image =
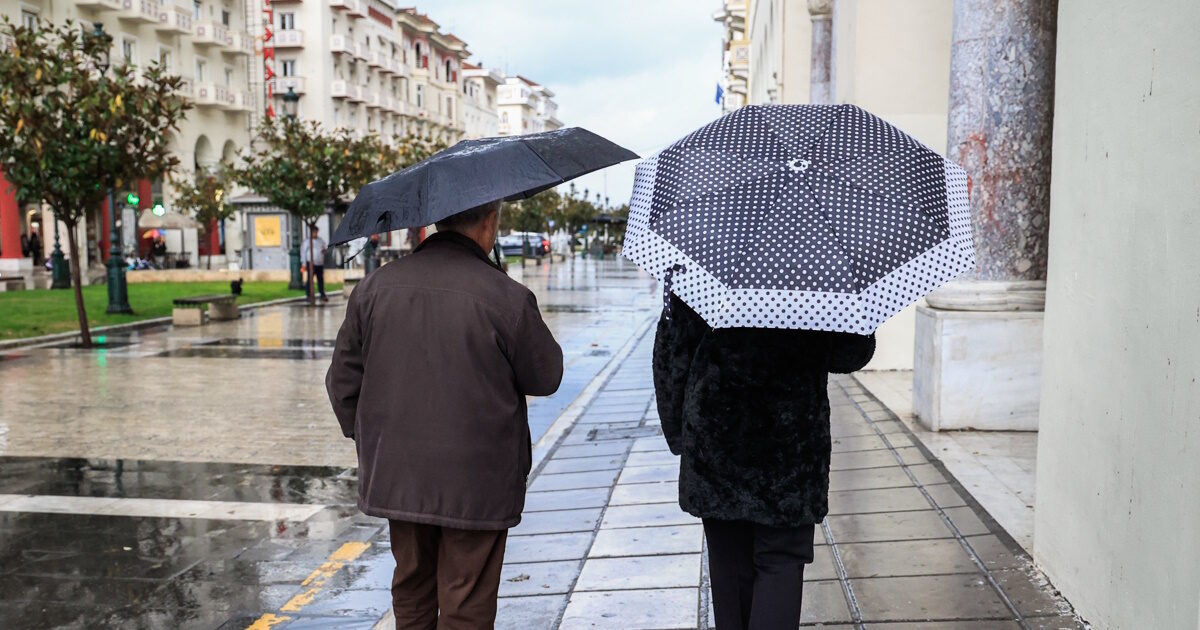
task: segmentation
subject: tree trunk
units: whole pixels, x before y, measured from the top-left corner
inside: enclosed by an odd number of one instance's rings
[[[309,232],[309,256],[311,260],[306,263],[302,258],[302,268],[307,269],[306,289],[308,294],[308,304],[313,305],[316,301],[314,282],[315,268],[315,253],[313,250],[314,240],[312,236],[312,226],[305,222]]]
[[[80,329],[81,345],[85,348],[91,348],[92,342],[82,292],[80,258],[76,234],[76,223],[67,223],[67,235],[70,258],[70,270]]]

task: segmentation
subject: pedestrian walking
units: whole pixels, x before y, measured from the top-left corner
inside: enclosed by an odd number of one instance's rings
[[[654,346],[654,378],[663,432],[672,453],[680,455],[679,500],[682,509],[702,519],[707,543],[716,626],[721,630],[795,628],[800,620],[804,566],[813,560],[814,530],[826,514],[831,443],[826,375],[859,370],[873,357],[875,336],[819,331],[742,328],[713,329],[687,304],[672,294],[669,308],[660,319]]]
[[[31,230],[30,235],[30,256],[33,260],[33,264],[36,266],[42,263],[42,259],[43,247],[41,238],[36,230]]]
[[[812,561],[815,527],[827,514],[831,448],[828,373],[849,373],[864,367],[874,354],[876,327],[913,301],[975,266],[964,171],[897,129],[856,106],[747,106],[710,123],[638,165],[623,254],[664,282],[664,308],[654,345],[654,378],[663,432],[671,451],[680,456],[679,501],[682,508],[702,519],[708,548],[715,621],[720,630],[794,630],[800,622],[804,566]]]
[[[307,296],[311,302],[314,296],[314,289],[313,282],[315,277],[317,289],[322,302],[328,302],[324,287],[324,260],[327,247],[324,240],[319,237],[319,230],[317,226],[310,226],[310,238],[301,241],[301,258],[307,274],[305,283]]]
[[[397,629],[480,629],[493,627],[507,530],[520,522],[532,457],[525,396],[547,396],[557,391],[563,372],[563,353],[542,318],[533,292],[500,271],[488,258],[498,231],[500,201],[487,203],[437,222],[438,232],[421,243],[413,254],[367,274],[351,295],[326,380],[328,393],[344,435],[355,440],[359,458],[359,507],[364,513],[389,519],[392,552],[397,562],[391,591]]]

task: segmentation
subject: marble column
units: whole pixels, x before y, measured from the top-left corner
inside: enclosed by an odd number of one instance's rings
[[[1036,430],[1040,385],[1042,324],[1047,259],[1057,0],[955,0],[951,53],[948,128],[948,158],[964,167],[968,175],[977,264],[975,271],[931,294],[918,309],[914,375],[914,408],[922,424],[932,429]]]
[[[812,23],[810,85],[810,104],[829,104],[833,102],[832,65],[833,13],[833,0],[808,0],[808,7]]]

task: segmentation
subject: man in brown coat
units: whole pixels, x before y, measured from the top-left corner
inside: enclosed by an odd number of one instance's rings
[[[326,380],[328,395],[345,436],[355,439],[359,462],[359,507],[364,513],[389,519],[392,551],[397,564],[392,589],[397,629],[492,628],[507,530],[520,522],[532,456],[525,395],[549,395],[557,391],[563,372],[562,352],[543,320],[532,292],[500,271],[487,257],[497,235],[499,202],[457,214],[437,224],[438,230],[411,255],[370,273],[352,292]]]

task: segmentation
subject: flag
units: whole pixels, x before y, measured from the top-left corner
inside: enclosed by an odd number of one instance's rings
[[[715,99],[716,104],[722,104],[724,90],[722,86],[718,83],[716,88],[716,92]]]

